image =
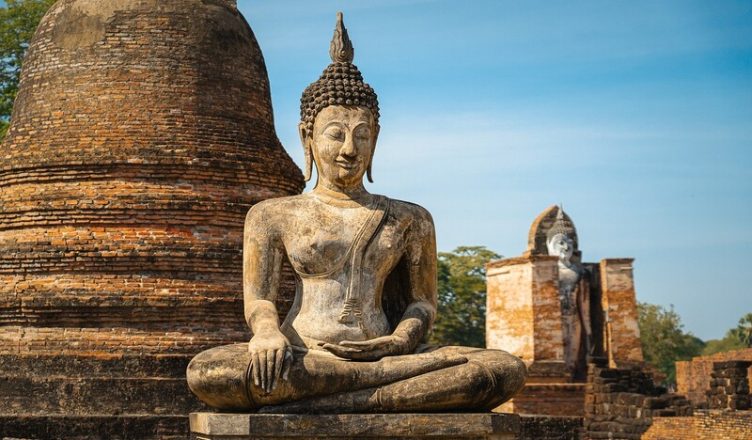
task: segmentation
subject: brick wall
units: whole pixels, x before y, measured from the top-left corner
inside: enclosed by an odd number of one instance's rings
[[[603,363],[589,365],[587,389],[585,399],[585,414],[584,427],[586,439],[613,439],[636,440],[646,431],[656,417],[688,416],[692,413],[691,403],[682,396],[673,394],[666,394],[665,389],[655,386],[651,377],[639,367],[621,368],[605,368]]]
[[[112,0],[60,0],[43,19],[28,51],[8,135],[0,150],[0,326],[34,326],[51,330],[74,328],[134,329],[171,335],[215,332],[229,342],[246,330],[242,317],[241,257],[243,220],[249,207],[262,199],[299,193],[303,185],[301,174],[280,144],[275,134],[265,61],[249,27],[235,9],[227,7],[226,1],[175,0],[168,2]],[[291,294],[292,280],[288,277],[286,302]],[[128,332],[118,346],[127,350]],[[141,350],[135,338],[132,350]]]
[[[706,392],[710,387],[711,376],[714,362],[738,360],[752,361],[752,348],[737,350],[715,354],[708,356],[695,357],[690,361],[681,361],[676,363],[677,392],[687,395],[690,400],[697,406],[703,406],[706,402]],[[747,379],[752,382],[752,368],[748,368]]]
[[[643,440],[752,440],[752,411],[736,412],[714,411],[697,411],[692,417],[657,418],[642,437]]]
[[[604,259],[600,261],[601,305],[605,315],[604,324],[604,331],[605,353],[609,358],[611,367],[620,367],[643,362],[643,358],[639,327],[633,269],[633,259]]]
[[[583,421],[581,417],[532,416],[525,415],[521,417],[521,431],[517,440],[579,440]]]
[[[750,409],[750,393],[749,382],[747,376],[749,368],[752,366],[752,361],[728,361],[724,362],[715,362],[713,366],[713,371],[711,375],[710,388],[706,393],[708,401],[708,408],[713,409],[746,410]]]
[[[554,361],[563,362],[563,351],[561,315],[558,287],[558,275],[557,258],[548,256],[536,256],[508,259],[487,263],[487,290],[486,347],[507,350],[529,364],[542,361]]]
[[[200,406],[185,386],[184,367],[193,354],[210,347],[249,338],[242,314],[242,229],[247,210],[260,200],[299,193],[303,187],[302,175],[276,138],[265,61],[251,29],[230,0],[58,0],[42,20],[28,50],[9,131],[0,148],[0,368],[0,415],[18,417],[0,422],[0,436],[24,437],[26,427],[50,422],[48,415],[82,426],[101,426],[104,431],[89,430],[92,437],[112,438],[113,430],[144,421],[127,415],[174,417],[167,424],[185,430],[184,414]],[[289,307],[294,281],[288,272],[279,304],[283,312]],[[101,422],[79,419],[96,413]],[[132,366],[120,372],[118,363]]]

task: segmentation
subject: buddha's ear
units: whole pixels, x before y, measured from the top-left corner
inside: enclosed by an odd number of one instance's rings
[[[312,172],[313,160],[311,148],[311,134],[307,128],[306,124],[304,122],[300,122],[298,127],[299,129],[299,134],[304,151],[304,158],[305,162],[304,167],[304,181],[308,182],[312,176]]]
[[[367,170],[367,178],[370,183],[373,183],[372,172],[372,164],[378,138],[380,127],[378,124],[375,124],[374,130],[373,141],[374,144],[371,150],[371,154],[368,165]]]

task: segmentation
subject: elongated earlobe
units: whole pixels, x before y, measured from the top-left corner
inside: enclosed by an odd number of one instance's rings
[[[302,121],[299,125],[299,134],[304,151],[304,158],[305,162],[304,167],[304,181],[309,182],[312,176],[313,158],[312,154],[311,147],[308,137],[308,131],[305,125]]]
[[[307,182],[311,180],[312,174],[312,168],[313,162],[311,148],[305,145],[304,150],[305,165],[304,176],[304,181]]]
[[[373,142],[374,142],[374,146],[371,150],[371,153],[367,169],[367,178],[370,183],[374,183],[372,176],[372,165],[377,141],[380,129],[379,125],[376,124]]]

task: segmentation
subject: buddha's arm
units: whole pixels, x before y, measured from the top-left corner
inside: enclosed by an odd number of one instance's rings
[[[248,348],[250,353],[254,383],[268,392],[275,387],[277,380],[284,375],[283,368],[289,368],[289,363],[284,360],[290,357],[289,342],[280,330],[278,314],[274,301],[278,292],[284,248],[270,225],[262,220],[264,207],[258,205],[250,210],[246,218],[244,231],[243,262],[244,309],[246,321],[254,334]]]
[[[434,225],[430,214],[420,207],[420,215],[415,221],[409,235],[411,239],[407,249],[407,259],[409,263],[409,304],[393,334],[397,337],[407,341],[407,352],[412,352],[428,332],[435,317],[437,305],[437,257]]]

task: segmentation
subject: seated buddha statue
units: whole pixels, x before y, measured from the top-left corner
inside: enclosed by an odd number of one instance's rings
[[[527,373],[522,361],[504,351],[455,346],[437,347],[424,344],[437,310],[437,256],[433,221],[428,211],[417,205],[369,193],[364,186],[365,175],[372,183],[371,166],[379,130],[377,96],[353,63],[354,51],[339,13],[330,52],[333,61],[303,93],[299,131],[305,154],[305,178],[310,180],[314,164],[318,175],[314,189],[301,195],[271,199],[256,204],[248,211],[244,229],[243,260],[244,312],[252,334],[250,342],[213,348],[197,355],[186,369],[191,391],[210,407],[231,411],[255,411],[271,413],[414,412],[493,409],[521,389]],[[274,301],[278,293],[283,262],[288,260],[296,275],[297,286],[293,306],[281,324]]]

